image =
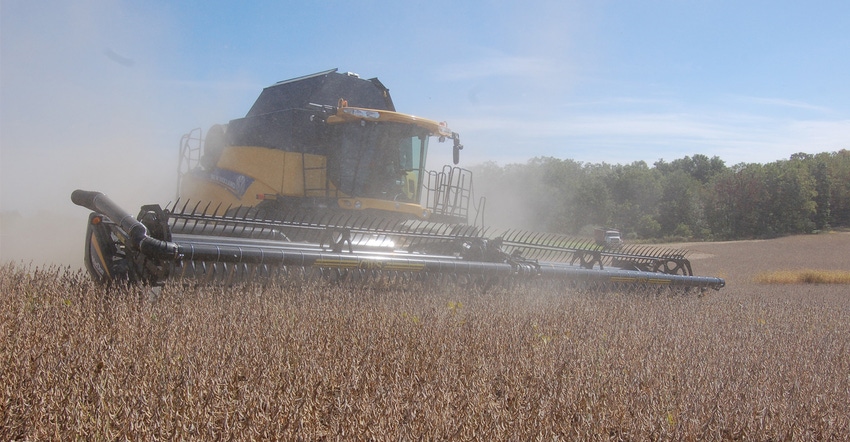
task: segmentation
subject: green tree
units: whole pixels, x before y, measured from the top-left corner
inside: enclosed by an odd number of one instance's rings
[[[681,226],[687,226],[687,231],[692,232],[699,224],[702,217],[702,206],[699,200],[701,189],[700,182],[684,171],[678,170],[664,176],[662,198],[659,204],[658,220],[661,226],[662,231],[670,235],[678,228],[680,233],[685,231]]]
[[[796,153],[788,159],[762,165],[742,163],[729,167],[720,159],[699,154],[667,162],[659,160],[651,168],[641,161],[625,165],[593,164],[547,157],[535,158],[524,164],[511,164],[501,167],[492,162],[476,167],[476,184],[479,194],[488,195],[488,224],[576,234],[587,225],[616,227],[628,236],[655,237],[671,235],[702,238],[733,239],[765,237],[804,232],[817,228],[850,226],[850,150],[818,154]]]
[[[706,213],[706,219],[710,229],[715,237],[726,239],[737,239],[758,237],[760,230],[760,214],[767,198],[767,194],[763,177],[763,166],[756,164],[747,164],[741,163],[716,176],[707,196]]]
[[[829,229],[831,218],[831,182],[829,171],[829,162],[830,158],[829,154],[822,153],[814,156],[810,166],[810,172],[815,182],[815,188],[816,194],[815,198],[816,212],[812,218],[816,229]]]
[[[573,231],[568,233],[577,233],[585,225],[601,225],[606,226],[611,224],[612,217],[613,203],[609,187],[606,181],[607,177],[610,173],[610,165],[604,164],[586,164],[583,169],[583,175],[576,190],[574,202],[572,209],[574,214],[573,219]]]
[[[638,231],[638,221],[645,215],[656,217],[658,213],[658,204],[662,197],[662,189],[657,171],[649,168],[645,162],[639,161],[623,166],[619,165],[611,167],[606,182],[610,190],[612,209],[610,224],[627,233]]]
[[[845,149],[830,154],[827,168],[830,184],[829,189],[829,225],[836,226],[850,227],[850,150]]]
[[[716,156],[709,159],[706,155],[696,154],[692,157],[685,156],[684,158],[674,160],[670,163],[666,163],[662,158],[654,164],[655,168],[665,175],[679,171],[685,173],[703,184],[709,183],[713,177],[726,170],[725,162]]]
[[[815,198],[817,194],[815,187],[815,181],[809,173],[806,163],[810,157],[797,155],[790,159],[771,163],[764,166],[765,173],[763,177],[767,194],[767,198],[760,214],[760,220],[763,226],[761,236],[774,236],[792,233],[799,233],[811,231],[814,227],[812,219],[816,211]]]

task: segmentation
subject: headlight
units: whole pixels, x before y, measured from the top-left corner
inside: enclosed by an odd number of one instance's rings
[[[376,111],[367,110],[355,108],[343,108],[342,111],[347,114],[362,118],[371,119],[376,120],[380,118],[380,113]]]
[[[438,133],[440,137],[445,137],[452,138],[453,134],[451,130],[447,127],[447,123],[445,122],[441,122],[438,126]]]

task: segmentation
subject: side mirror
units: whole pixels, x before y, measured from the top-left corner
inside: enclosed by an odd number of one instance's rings
[[[457,133],[454,133],[452,138],[454,142],[453,147],[453,162],[456,166],[459,162],[460,156],[460,150],[463,150],[463,145],[459,141],[459,137]]]

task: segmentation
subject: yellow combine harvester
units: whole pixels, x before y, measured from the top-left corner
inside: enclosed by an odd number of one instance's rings
[[[435,137],[441,142],[452,140],[456,159],[461,148],[458,136],[443,123],[396,112],[387,88],[376,79],[365,80],[352,73],[341,74],[333,70],[277,83],[264,89],[246,116],[223,125],[215,125],[208,131],[202,147],[199,136],[186,135],[182,143],[180,198],[220,202],[223,206],[256,207],[272,212],[289,212],[300,209],[380,211],[425,219],[445,219],[446,210],[434,201],[430,210],[420,204],[429,141]],[[465,223],[465,218],[447,220]]]
[[[450,142],[456,166],[462,148],[458,135],[443,123],[396,112],[388,89],[378,80],[332,70],[277,83],[264,89],[245,117],[211,127],[205,135],[197,128],[181,140],[177,202],[164,209],[156,205],[146,206],[133,218],[100,192],[74,191],[72,201],[93,211],[89,218],[85,256],[87,269],[96,280],[161,284],[170,279],[196,279],[227,282],[286,277],[294,271],[313,273],[339,280],[449,280],[484,285],[514,281],[561,279],[581,286],[724,287],[723,279],[694,276],[683,251],[641,246],[602,247],[593,240],[519,230],[493,230],[478,224],[484,203],[473,198],[472,172],[455,166],[444,166],[439,172],[425,170],[429,141]]]

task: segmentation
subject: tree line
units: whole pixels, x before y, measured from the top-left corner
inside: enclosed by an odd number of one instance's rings
[[[570,234],[586,233],[588,228],[604,226],[618,229],[628,238],[719,240],[765,238],[850,226],[850,150],[814,154],[796,153],[789,158],[765,164],[745,163],[727,166],[722,159],[698,154],[670,161],[658,160],[651,167],[642,160],[626,165],[584,162],[540,156],[522,164],[498,165],[490,161],[473,168],[476,179],[476,195],[486,195],[485,224],[501,227],[518,227]]]

